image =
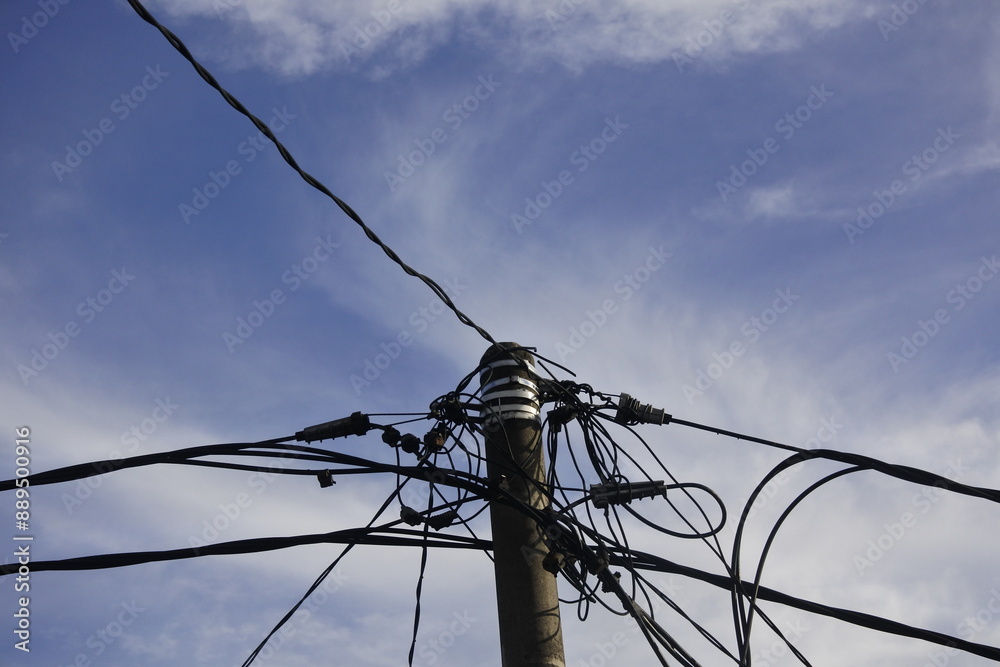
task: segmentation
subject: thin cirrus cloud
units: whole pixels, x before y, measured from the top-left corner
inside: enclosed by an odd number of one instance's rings
[[[294,1],[222,0],[206,3],[183,0],[170,0],[162,4],[175,16],[213,17],[255,37],[250,40],[236,40],[225,55],[234,66],[259,66],[293,76],[303,76],[328,68],[372,67],[370,73],[383,77],[395,69],[413,67],[437,47],[454,40],[470,39],[483,48],[495,49],[524,64],[550,59],[574,69],[601,62],[657,63],[667,60],[693,65],[704,56],[710,61],[724,61],[738,54],[758,54],[794,50],[813,35],[871,15],[872,4],[860,1],[716,0],[709,2],[562,2],[536,3],[524,1],[485,0],[473,3],[448,1],[421,3],[404,1],[324,4]]]
[[[982,281],[994,251],[995,31],[976,9],[923,3],[899,30],[882,33],[892,2],[389,2],[337,3],[165,0],[150,7],[228,87],[262,117],[285,105],[294,118],[279,135],[302,165],[350,203],[409,264],[454,289],[458,306],[498,338],[532,345],[601,391],[630,393],[685,418],[804,446],[826,445],[945,473],[960,460],[963,482],[998,487],[994,281]],[[8,370],[0,391],[11,416],[35,429],[36,470],[108,457],[129,446],[132,429],[147,429],[133,453],[274,436],[354,412],[420,411],[470,370],[486,345],[283,164],[272,146],[249,159],[237,149],[253,130],[125,5],[67,5],[16,54],[11,79],[27,92],[10,107],[17,126],[0,167],[12,186],[0,214],[0,287],[13,325],[1,348]],[[948,632],[990,602],[995,557],[982,534],[994,511],[949,495],[925,514],[915,486],[861,472],[826,487],[794,510],[769,560],[764,582],[792,593]],[[217,557],[89,573],[37,573],[39,657],[70,665],[78,655],[105,664],[239,664],[338,551],[326,545],[250,556]],[[183,546],[229,521],[220,539],[318,532],[363,525],[392,489],[392,476],[345,480],[328,489],[280,477],[257,492],[249,473],[162,467],[109,474],[97,489],[64,484],[37,490],[39,554],[44,558]],[[339,585],[265,664],[401,664],[411,641],[419,550],[361,548],[344,562]],[[496,664],[492,571],[485,555],[430,554],[415,664]],[[712,484],[737,514],[754,486],[782,455],[673,424],[641,432],[679,478]],[[806,623],[800,646],[816,664],[906,665],[932,662],[931,647],[776,609],[781,621]],[[611,641],[619,664],[644,664],[651,656],[632,626],[598,610],[583,624],[565,607],[568,664],[598,664]],[[148,64],[171,74],[72,173],[56,179],[51,166],[110,113],[108,103],[141,81]],[[682,605],[731,646],[728,596],[685,580],[673,582]],[[826,468],[805,465],[775,487],[748,530],[755,550],[784,505]],[[891,201],[891,183],[950,125],[961,138]],[[635,546],[706,568],[706,550],[637,527]],[[17,371],[72,319],[86,326],[27,383]],[[123,267],[137,278],[91,322],[75,311]],[[133,601],[145,611],[98,657],[86,641]],[[337,450],[389,460],[393,452],[374,436],[334,442]],[[834,94],[792,133],[780,123],[825,85]],[[446,653],[426,653],[456,617],[476,619]],[[281,277],[313,256],[319,237],[332,248],[299,285]],[[715,652],[677,617],[664,616],[686,644],[708,657]],[[214,184],[212,200],[188,222],[177,209]],[[901,540],[883,537],[907,511],[920,518]],[[861,206],[878,213],[860,235],[846,234]],[[4,7],[4,24],[17,26],[28,9]],[[770,650],[775,637],[755,627],[755,649]],[[253,494],[236,521],[227,516],[240,494]],[[665,521],[678,519],[648,502],[639,508]],[[458,125],[445,116],[457,103],[469,112]],[[954,286],[977,288],[959,309]],[[996,644],[995,621],[975,639]],[[500,85],[475,97],[483,78]],[[246,335],[230,349],[223,333]],[[762,159],[768,137],[781,145]],[[178,406],[160,422],[160,404]]]

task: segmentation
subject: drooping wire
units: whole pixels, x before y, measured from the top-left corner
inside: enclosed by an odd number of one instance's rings
[[[756,615],[769,625],[805,666],[810,664],[757,605],[760,600],[776,602],[883,632],[929,641],[1000,661],[998,649],[894,622],[880,617],[803,600],[761,585],[763,566],[780,524],[801,501],[821,484],[849,472],[871,470],[919,484],[929,484],[974,497],[1000,502],[1000,491],[959,484],[939,475],[858,455],[828,450],[804,450],[773,443],[796,452],[768,474],[748,502],[738,528],[731,562],[720,556],[728,577],[686,568],[634,548],[616,503],[607,508],[602,528],[591,514],[588,482],[597,479],[610,486],[629,482],[623,466],[636,467],[642,479],[650,482],[653,478],[634,455],[617,441],[612,433],[592,417],[608,405],[608,398],[584,385],[557,383],[543,389],[567,411],[556,417],[549,413],[546,444],[552,464],[543,483],[530,480],[551,506],[543,510],[524,503],[478,475],[485,459],[478,435],[485,435],[478,420],[465,414],[482,404],[477,392],[469,396],[453,393],[443,398],[459,401],[461,415],[442,403],[430,415],[450,440],[431,448],[429,440],[415,467],[402,465],[397,449],[395,466],[277,439],[253,443],[205,446],[124,460],[116,469],[156,463],[176,463],[312,475],[318,471],[292,467],[276,470],[253,465],[195,458],[224,456],[271,457],[357,467],[334,470],[336,474],[396,473],[396,497],[407,482],[423,479],[431,484],[426,514],[431,515],[434,496],[445,502],[432,510],[445,510],[464,526],[491,502],[502,501],[537,521],[549,550],[565,552],[568,563],[559,571],[578,593],[578,615],[585,619],[589,606],[596,602],[616,615],[630,612],[613,610],[600,593],[613,592],[631,601],[635,622],[661,661],[658,645],[683,666],[698,664],[655,620],[648,589],[667,600],[640,575],[642,570],[678,573],[730,590],[734,601],[739,664],[749,664],[751,623]],[[350,546],[376,544],[421,547],[422,554],[411,660],[419,621],[419,601],[429,547],[489,549],[490,544],[480,539],[429,533],[427,521],[422,531],[393,528],[399,521],[374,528],[364,529],[289,538],[267,538],[212,545],[196,550],[124,554],[33,564],[33,569],[84,569],[226,553],[247,553],[304,544],[340,542]],[[745,583],[739,575],[740,547],[743,528],[755,498],[772,477],[789,466],[814,459],[829,459],[854,466],[816,483],[792,502],[773,528],[759,560],[754,581]],[[657,465],[675,482],[665,488],[684,490],[709,526],[712,540],[718,548],[718,531],[690,489],[702,488],[726,511],[720,499],[705,485],[678,482],[651,448],[633,429],[627,428],[651,454]],[[38,483],[55,483],[97,474],[92,463],[38,474]],[[560,439],[580,483],[566,486],[559,478]],[[674,603],[669,605],[715,647],[732,659],[732,654]],[[498,463],[509,476],[524,479],[528,474],[507,450]],[[566,423],[575,420],[581,425],[586,456],[577,456]],[[608,567],[612,565],[631,575],[631,596],[626,592],[627,580],[610,588]],[[459,516],[457,511],[471,501],[486,501],[473,516]],[[771,444],[765,440],[705,427],[723,434]],[[458,498],[451,502],[437,487],[451,487]],[[674,510],[696,534],[693,522],[675,506]],[[471,437],[475,447],[469,448],[459,438]],[[591,395],[588,403],[576,395],[584,391]],[[708,541],[708,535],[683,535]],[[644,596],[649,614],[638,604]],[[437,468],[436,461],[447,462],[448,468]],[[587,517],[575,509],[583,503]],[[636,511],[635,518],[649,521]],[[593,470],[583,470],[588,461]]]
[[[202,546],[140,552],[127,552],[68,558],[46,561],[31,561],[31,571],[76,571],[118,568],[157,562],[223,555],[233,555],[265,552],[312,544],[327,544],[331,543],[348,544],[355,542],[368,546],[421,546],[425,542],[422,532],[418,531],[381,526],[369,529],[355,528],[316,534],[306,534],[291,536],[254,538],[209,544]],[[491,547],[491,542],[449,534],[431,535],[430,547],[478,550]],[[16,562],[12,564],[0,564],[0,576],[17,574],[19,566]]]
[[[738,662],[737,657],[730,652],[719,640],[706,629],[698,623],[673,600],[634,568],[632,568],[632,572],[641,585],[649,588],[675,612],[683,618],[711,644],[718,650],[735,662]]]
[[[419,629],[421,612],[421,599],[423,588],[424,577],[426,569],[428,552],[426,543],[430,527],[429,523],[425,523],[423,527],[424,544],[421,548],[421,556],[415,594],[415,601],[411,642],[408,653],[408,666],[412,667],[413,661]],[[427,513],[430,514],[433,504],[433,493],[430,493],[428,499]],[[433,482],[430,483],[433,491]]]
[[[785,509],[776,521],[765,542],[759,559],[754,578],[752,591],[748,597],[750,608],[743,622],[743,629],[744,645],[741,660],[749,664],[750,636],[757,595],[762,577],[764,565],[768,554],[779,529],[794,508],[810,494],[820,487],[842,476],[863,470],[864,468],[855,466],[837,471],[828,475],[814,483],[796,497]],[[781,635],[790,649],[804,665],[810,664],[790,642]],[[734,548],[734,564],[738,575],[739,572],[739,550]],[[752,496],[754,501],[764,487],[759,485]],[[734,542],[738,547],[743,533],[739,532]],[[767,478],[769,482],[774,477],[769,474]],[[741,516],[741,532],[743,523]]]
[[[248,667],[275,633],[291,618],[298,609],[321,584],[336,566],[358,542],[353,542],[348,544],[338,557],[321,573],[297,603],[293,606],[260,643],[244,663],[242,667]],[[396,488],[386,499],[367,524],[366,528],[370,528],[393,502],[400,492],[402,485],[397,484]],[[421,548],[422,552],[422,559],[426,561],[427,545],[427,532],[425,527]],[[432,497],[429,497],[428,512],[432,509]],[[418,609],[419,607],[419,592],[418,594]]]

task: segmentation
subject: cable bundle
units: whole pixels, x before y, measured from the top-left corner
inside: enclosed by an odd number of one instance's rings
[[[738,665],[751,665],[750,638],[755,617],[769,626],[803,665],[811,665],[758,604],[765,599],[879,631],[924,640],[1000,661],[999,649],[866,614],[807,601],[761,585],[764,565],[779,528],[794,509],[817,488],[850,474],[869,471],[998,503],[1000,491],[964,485],[926,471],[835,450],[807,450],[674,418],[643,405],[637,413],[635,398],[598,392],[589,385],[549,377],[538,381],[539,403],[547,409],[540,427],[548,463],[545,481],[537,482],[511,458],[501,461],[502,482],[486,478],[484,444],[490,411],[480,391],[466,391],[481,367],[462,380],[456,389],[431,401],[428,411],[403,415],[353,415],[298,431],[296,435],[250,443],[215,444],[129,458],[76,465],[28,476],[29,486],[62,483],[149,465],[198,465],[227,470],[258,471],[297,476],[326,487],[356,475],[385,474],[395,479],[395,487],[365,527],[289,537],[263,537],[174,550],[100,555],[33,563],[33,570],[81,570],[120,567],[156,561],[267,551],[314,543],[342,543],[346,547],[247,658],[247,666],[341,560],[356,546],[412,546],[422,550],[410,661],[419,628],[419,603],[429,550],[442,548],[481,550],[490,558],[493,543],[476,535],[475,520],[492,504],[504,504],[531,518],[539,526],[540,542],[529,545],[547,569],[571,587],[575,594],[561,602],[576,606],[578,619],[586,620],[594,603],[617,615],[631,617],[661,664],[700,665],[699,661],[665,629],[652,609],[664,603],[713,649]],[[711,488],[697,482],[679,482],[651,447],[622,416],[623,405],[633,415],[655,415],[655,422],[682,425],[795,452],[762,478],[741,512],[728,558],[718,537],[728,517],[725,503]],[[741,576],[742,543],[751,508],[768,483],[788,468],[818,459],[835,461],[845,466],[814,483],[792,501],[776,521],[764,545],[751,582]],[[647,578],[650,572],[677,574],[728,589],[732,601],[735,647],[731,650]],[[684,566],[631,546],[629,534],[639,523],[671,538],[702,541],[723,567],[724,575]],[[332,438],[362,437],[374,430],[382,434],[372,459],[307,444]],[[528,505],[509,490],[517,479],[545,501]],[[676,525],[664,525],[650,517],[664,507],[675,517]],[[675,501],[683,497],[696,511],[689,517]],[[372,417],[406,417],[383,425],[372,422]],[[412,434],[399,431],[420,422],[428,425]],[[382,518],[394,503],[398,508],[398,519]],[[0,491],[15,489],[15,480],[0,481]],[[639,462],[640,453],[656,467],[648,469]],[[0,575],[15,573],[15,566],[2,566]]]

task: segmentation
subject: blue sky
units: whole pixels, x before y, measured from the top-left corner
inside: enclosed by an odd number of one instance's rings
[[[514,0],[312,3],[289,0],[163,0],[149,5],[221,82],[272,127],[303,167],[351,205],[403,260],[447,286],[458,307],[498,338],[536,347],[601,391],[629,393],[681,417],[798,445],[819,444],[923,468],[973,485],[1000,488],[997,183],[1000,164],[1000,18],[992,2],[776,0],[529,2]],[[6,334],[2,342],[3,470],[13,476],[15,427],[30,426],[32,470],[202,444],[271,438],[354,412],[419,412],[476,366],[487,344],[388,259],[328,200],[307,186],[166,41],[123,2],[17,2],[0,8],[5,95],[0,216],[0,283]],[[770,556],[764,582],[797,595],[999,645],[995,509],[868,473],[837,481],[793,512]],[[32,653],[14,652],[6,612],[3,664],[238,665],[337,552],[329,545],[257,555],[216,557],[85,573],[38,573],[32,577]],[[320,532],[365,524],[394,481],[373,476],[322,490],[295,478],[255,483],[243,472],[160,467],[107,475],[96,488],[71,484],[38,488],[32,498],[35,559],[185,546],[243,492],[252,499],[219,539]],[[419,552],[370,547],[346,558],[324,600],[265,664],[403,665],[409,643]],[[419,648],[461,626],[448,650],[424,652],[413,664],[496,665],[497,637],[491,564],[482,554],[432,552],[425,582]],[[672,426],[642,430],[678,477],[716,488],[733,513],[781,454]],[[936,649],[775,607],[774,618],[800,628],[799,648],[818,666],[931,664]],[[567,664],[596,664],[601,647],[626,632],[608,665],[648,662],[648,649],[620,619],[596,611],[584,624],[564,609]],[[732,642],[726,594],[675,576],[676,597],[693,616]],[[815,463],[777,483],[750,527],[757,549],[785,503],[830,468]],[[706,548],[637,530],[635,539],[651,552],[709,568]],[[333,446],[386,461],[390,454],[373,434]],[[792,656],[755,653],[755,664],[793,664]],[[768,651],[775,637],[758,628],[755,651]],[[955,654],[947,665],[985,665],[983,659]],[[696,656],[714,665],[711,649],[690,638]],[[675,617],[667,628],[692,637]],[[8,578],[3,608],[15,605]],[[913,525],[891,534],[907,514]]]

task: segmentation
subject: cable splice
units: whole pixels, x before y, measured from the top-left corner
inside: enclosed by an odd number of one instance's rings
[[[306,443],[355,435],[363,435],[375,427],[370,421],[369,416],[359,412],[355,412],[348,417],[335,420],[321,424],[308,427],[296,433],[295,439]]]
[[[612,504],[629,504],[632,500],[660,496],[667,498],[667,488],[664,481],[653,481],[651,482],[638,482],[615,484],[595,484],[590,486],[590,496],[596,508],[605,508]]]

